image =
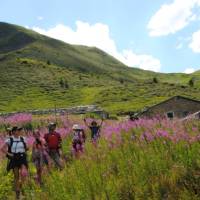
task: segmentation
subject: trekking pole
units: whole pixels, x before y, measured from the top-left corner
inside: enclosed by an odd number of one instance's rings
[[[55,105],[54,108],[55,106],[54,112],[56,124],[57,124],[57,114],[56,116],[57,112],[56,103]]]

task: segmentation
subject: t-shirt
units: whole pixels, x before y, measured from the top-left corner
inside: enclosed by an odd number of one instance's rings
[[[24,145],[24,144],[19,136],[18,138],[12,137],[13,139],[13,141],[11,149],[11,153],[25,153],[26,151]],[[10,138],[7,138],[5,141],[5,142],[9,147],[11,143],[11,142]],[[23,137],[25,144],[26,142],[26,141],[24,137]]]
[[[57,149],[61,147],[62,139],[59,133],[55,132],[51,133],[49,133],[45,134],[44,138],[46,142],[49,149]]]
[[[91,126],[89,127],[91,131],[91,137],[93,138],[97,136],[98,136],[99,131],[100,127],[101,126]]]

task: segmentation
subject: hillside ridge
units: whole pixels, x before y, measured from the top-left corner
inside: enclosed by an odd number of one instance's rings
[[[200,99],[200,73],[196,72],[192,74],[175,73],[171,74],[158,73],[135,68],[128,67],[110,55],[95,47],[90,47],[79,45],[71,45],[58,40],[41,35],[31,30],[15,25],[0,22],[0,90],[1,94],[0,99],[0,112],[6,112],[33,109],[43,109],[56,107],[66,107],[91,104],[95,104],[111,112],[115,113],[142,109],[146,106],[153,105],[169,97],[177,95],[181,95],[196,99]],[[188,84],[192,80],[193,85]]]

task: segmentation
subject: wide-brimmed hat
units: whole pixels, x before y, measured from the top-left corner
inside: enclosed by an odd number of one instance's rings
[[[6,130],[7,131],[9,132],[12,131],[12,127],[7,127]]]

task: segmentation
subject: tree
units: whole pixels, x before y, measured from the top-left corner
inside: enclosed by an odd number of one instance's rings
[[[66,79],[64,82],[64,88],[68,89],[69,87],[68,81]]]
[[[190,87],[193,87],[194,85],[194,80],[195,79],[191,78],[188,83]]]
[[[124,84],[124,80],[122,79],[120,79],[120,83],[123,84]]]
[[[65,79],[64,81],[63,78],[61,78],[59,82],[60,86],[63,88],[64,88],[68,89],[69,87],[68,81]]]
[[[158,83],[158,80],[155,76],[153,79],[153,83]]]
[[[48,59],[47,61],[47,64],[50,65],[51,65],[51,63]]]
[[[64,83],[63,79],[60,79],[59,83],[62,88],[64,87]]]

